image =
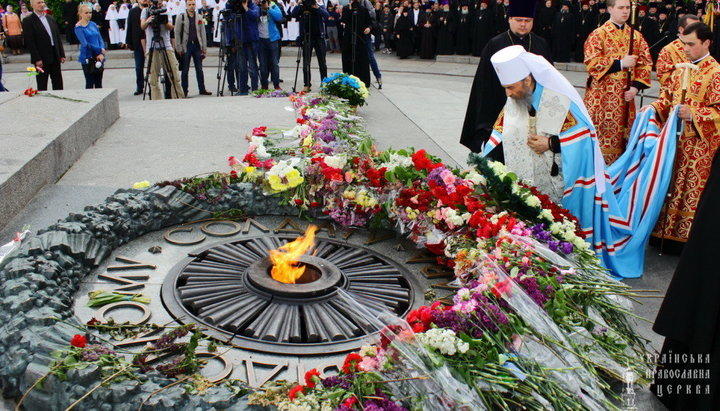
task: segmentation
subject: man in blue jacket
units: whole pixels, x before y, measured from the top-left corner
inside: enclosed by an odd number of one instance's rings
[[[259,39],[258,55],[260,70],[260,80],[261,88],[265,89],[269,89],[268,76],[270,75],[273,85],[276,90],[280,90],[279,63],[279,55],[281,35],[278,29],[278,24],[283,20],[282,12],[275,2],[270,0],[260,0],[260,15],[258,27]]]
[[[316,0],[301,0],[298,6],[293,9],[291,16],[299,21],[300,40],[303,48],[303,69],[304,91],[308,92],[311,88],[311,81],[310,66],[313,48],[317,57],[321,79],[327,78],[326,51],[325,39],[326,35],[325,20],[330,16],[326,9],[318,4]]]
[[[258,29],[259,8],[252,0],[237,0],[237,4],[228,1],[227,8],[232,10],[228,15],[228,21],[226,25],[226,45],[229,49],[227,78],[230,91],[234,93],[239,91],[239,96],[248,95],[249,90],[248,83],[248,74],[250,78],[250,84],[253,91],[258,90],[258,72],[257,61],[259,37]],[[235,76],[238,76],[237,87],[235,87]],[[234,6],[234,10],[230,9]]]

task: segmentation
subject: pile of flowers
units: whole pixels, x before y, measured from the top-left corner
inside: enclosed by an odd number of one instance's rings
[[[370,93],[362,80],[355,76],[342,73],[334,73],[322,80],[321,89],[321,94],[328,96],[332,96],[347,100],[351,106],[360,106],[364,105]]]
[[[395,228],[417,244],[435,254],[438,262],[455,270],[454,295],[444,303],[436,302],[410,312],[405,319],[389,318],[378,343],[351,354],[339,375],[323,376],[311,372],[300,386],[269,387],[254,396],[257,404],[273,403],[281,409],[414,409],[461,406],[495,409],[523,406],[535,409],[551,407],[569,409],[615,408],[610,381],[621,380],[628,366],[638,375],[644,374],[647,359],[644,340],[634,331],[629,315],[629,288],[608,276],[582,237],[575,217],[521,180],[503,165],[477,156],[469,159],[474,168],[462,170],[450,167],[424,150],[407,149],[378,151],[347,103],[333,98],[296,95],[290,97],[298,113],[297,124],[291,131],[268,133],[265,127],[250,134],[251,147],[241,160],[231,157],[232,179],[255,182],[265,193],[314,217],[328,218],[340,225]],[[351,77],[333,74],[327,84],[341,83]],[[389,314],[377,313],[368,322]]]
[[[257,98],[274,98],[283,97],[281,98],[289,97],[292,93],[287,91],[281,90],[259,89],[252,92],[252,95]]]
[[[401,320],[384,312],[375,313],[366,320],[381,332],[379,342],[351,355],[341,373],[335,376],[308,375],[304,385],[267,388],[255,398],[257,404],[272,403],[283,409],[448,409],[467,405],[473,409],[503,409],[523,406],[532,409],[615,409],[611,380],[621,381],[629,368],[636,375],[645,375],[648,358],[645,341],[633,330],[630,298],[637,295],[607,274],[582,237],[575,217],[521,180],[503,165],[474,155],[469,161],[475,167],[463,170],[451,167],[422,149],[378,150],[347,102],[326,96],[294,95],[290,97],[298,115],[295,128],[282,132],[259,127],[246,137],[251,143],[246,155],[228,158],[231,169],[225,182],[252,182],[283,204],[298,208],[299,213],[332,220],[338,225],[393,228],[437,256],[437,261],[455,270],[454,294],[447,300],[418,308]],[[347,77],[333,75],[328,84]],[[346,303],[353,304],[352,294]]]

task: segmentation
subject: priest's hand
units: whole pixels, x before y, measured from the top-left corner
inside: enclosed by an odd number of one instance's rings
[[[625,91],[624,96],[625,101],[629,102],[630,101],[634,99],[637,94],[639,90],[635,87],[630,87],[629,90]]]
[[[534,135],[529,135],[527,143],[531,150],[538,154],[541,154],[550,149],[550,138],[544,136]]]
[[[687,121],[692,121],[693,119],[693,114],[689,107],[686,105],[681,105],[679,109],[678,115],[680,119]]]
[[[624,69],[631,68],[635,66],[637,62],[637,56],[633,55],[626,55],[621,59],[622,69]]]

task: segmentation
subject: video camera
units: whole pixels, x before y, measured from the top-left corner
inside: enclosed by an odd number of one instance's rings
[[[167,8],[161,7],[160,6],[159,0],[151,0],[151,4],[148,10],[148,16],[156,16],[150,24],[154,28],[158,28],[162,25],[166,25],[169,21],[167,13]]]

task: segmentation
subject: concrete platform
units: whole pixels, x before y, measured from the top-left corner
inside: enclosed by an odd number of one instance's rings
[[[101,89],[97,90],[71,90],[52,93],[57,96],[85,100],[81,102],[74,102],[40,95],[29,97],[17,92],[0,94],[0,120],[4,125],[0,132],[0,186],[0,227],[4,227],[10,219],[24,207],[45,185],[55,183],[76,161],[119,117],[119,105],[116,90]]]

